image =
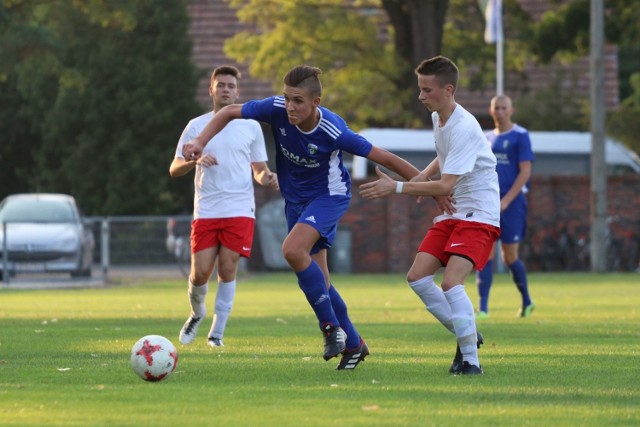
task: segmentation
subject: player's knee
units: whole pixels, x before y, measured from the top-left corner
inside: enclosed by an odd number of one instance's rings
[[[199,286],[204,284],[208,282],[210,274],[212,274],[210,272],[198,269],[193,269],[192,273],[191,274],[191,280],[194,285]]]
[[[219,281],[227,283],[230,282],[234,281],[236,278],[236,271],[234,268],[233,270],[229,270],[225,271],[221,270],[218,273],[218,275]]]
[[[503,261],[505,265],[509,266],[516,262],[518,259],[518,258],[517,254],[505,254],[503,257]]]
[[[232,264],[220,264],[218,267],[218,273],[219,279],[223,282],[230,282],[236,279],[237,266],[237,262]]]
[[[408,283],[413,283],[427,276],[429,274],[424,274],[424,272],[411,268],[407,274],[406,279]]]
[[[441,287],[443,291],[447,291],[451,289],[455,286],[461,284],[462,282],[458,280],[459,281],[453,280],[449,280],[445,278],[443,278],[443,280],[441,284]]]
[[[290,266],[295,268],[297,265],[304,264],[305,256],[304,252],[296,248],[286,245],[283,248],[283,256]]]

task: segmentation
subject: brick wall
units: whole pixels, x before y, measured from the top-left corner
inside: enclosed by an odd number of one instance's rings
[[[588,270],[588,246],[580,245],[580,239],[589,238],[590,184],[588,177],[532,177],[532,190],[529,195],[529,229],[526,241],[522,245],[521,255],[530,271],[563,270]],[[351,206],[341,223],[339,228],[350,230],[352,239],[351,264],[353,273],[371,273],[406,272],[412,263],[416,250],[436,214],[435,203],[428,199],[417,205],[412,197],[394,196],[367,202],[357,195],[357,186],[364,181],[355,181]],[[608,181],[608,203],[612,234],[626,246],[618,248],[622,256],[616,255],[621,261],[611,269],[624,271],[637,269],[640,240],[640,176],[612,177]],[[258,232],[249,266],[251,270],[258,271],[267,269],[262,261]],[[256,194],[258,208],[274,198],[280,198],[278,193],[257,187]]]
[[[188,11],[192,21],[188,32],[193,44],[192,53],[193,62],[205,73],[199,82],[196,100],[206,108],[211,108],[212,102],[208,92],[212,69],[221,65],[228,64],[238,67],[242,74],[240,85],[240,103],[252,99],[260,99],[273,94],[270,81],[260,79],[250,76],[246,64],[239,64],[225,56],[223,49],[225,40],[231,38],[237,33],[251,29],[244,24],[239,22],[236,16],[236,10],[230,7],[227,0],[189,0]]]

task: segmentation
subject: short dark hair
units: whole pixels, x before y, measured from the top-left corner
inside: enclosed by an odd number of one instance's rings
[[[218,67],[217,67],[213,70],[210,81],[211,80],[212,81],[219,75],[230,75],[234,77],[238,80],[240,80],[241,76],[241,74],[239,70],[235,67],[230,65],[223,65]]]
[[[308,91],[311,96],[316,97],[320,97],[322,93],[322,87],[319,76],[322,72],[319,68],[306,65],[300,65],[293,68],[285,75],[283,80],[284,84],[291,87],[302,88]]]
[[[441,56],[436,56],[422,61],[415,70],[416,75],[434,75],[439,83],[442,85],[450,84],[457,88],[459,76],[459,70],[453,61],[448,58]]]

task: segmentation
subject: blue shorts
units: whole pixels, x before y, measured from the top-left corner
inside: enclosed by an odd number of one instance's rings
[[[348,209],[351,197],[339,195],[340,196],[326,196],[317,198],[305,203],[292,203],[287,201],[285,205],[285,212],[289,233],[296,223],[308,224],[318,231],[320,238],[313,246],[310,253],[314,254],[323,249],[327,249],[331,248],[337,229],[337,224]]]
[[[501,235],[500,236],[500,242],[508,244],[519,243],[524,239],[527,226],[527,202],[525,196],[521,194],[513,200],[507,209],[501,213],[500,222]]]

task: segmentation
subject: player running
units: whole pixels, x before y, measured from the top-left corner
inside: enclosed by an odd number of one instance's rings
[[[315,313],[325,340],[323,358],[327,360],[342,354],[337,370],[353,369],[370,354],[368,347],[349,318],[346,304],[331,281],[327,261],[327,252],[335,237],[338,223],[348,208],[351,197],[351,181],[342,159],[343,151],[367,158],[409,179],[418,174],[418,170],[406,161],[386,151],[373,146],[365,139],[352,131],[341,117],[320,105],[322,92],[320,78],[321,70],[313,66],[301,65],[293,68],[285,75],[283,95],[250,101],[242,105],[231,105],[221,109],[197,137],[183,148],[184,158],[197,160],[210,139],[224,129],[234,119],[253,119],[270,124],[276,145],[276,165],[281,192],[285,200],[285,212],[289,232],[282,246],[284,257],[297,276],[298,283]]]

